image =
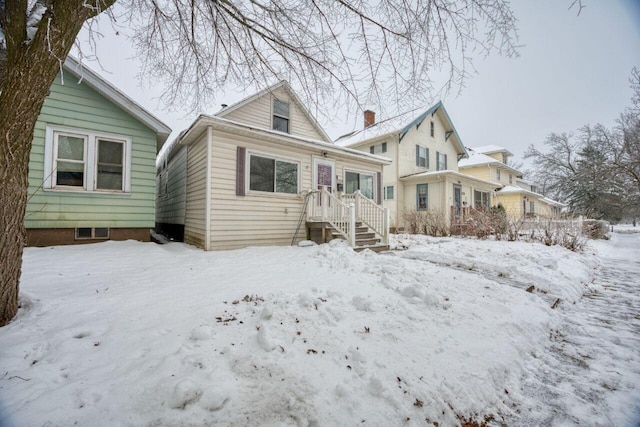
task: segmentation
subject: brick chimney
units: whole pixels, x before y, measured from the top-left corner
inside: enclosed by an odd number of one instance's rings
[[[374,124],[375,124],[375,112],[370,110],[365,110],[364,113],[364,128],[366,128]]]

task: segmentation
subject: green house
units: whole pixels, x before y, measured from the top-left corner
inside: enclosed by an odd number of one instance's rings
[[[155,222],[155,163],[156,155],[171,132],[170,128],[119,90],[74,59],[68,58],[52,86],[40,113],[35,129],[30,158],[28,202],[25,220],[28,246],[42,246],[94,242],[104,240],[133,240],[148,241]]]

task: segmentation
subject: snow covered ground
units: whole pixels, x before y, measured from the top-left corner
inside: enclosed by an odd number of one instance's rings
[[[92,245],[26,249],[18,317],[0,331],[0,426],[202,426],[355,426],[460,425],[467,421],[487,421],[489,425],[634,425],[640,418],[640,234],[614,234],[611,241],[591,243],[584,254],[538,244],[396,235],[396,250],[385,254],[356,253],[339,242],[322,246],[257,248],[209,253],[178,243],[161,245],[132,242],[108,242]]]

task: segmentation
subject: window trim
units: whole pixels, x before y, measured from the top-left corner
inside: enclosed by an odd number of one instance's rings
[[[416,167],[429,170],[430,156],[429,149],[428,147],[417,144],[416,145]],[[423,148],[425,152],[425,166],[420,165],[420,160],[423,156],[420,156],[420,152]]]
[[[416,210],[419,211],[425,211],[429,209],[429,192],[428,183],[417,183],[416,186]],[[426,190],[426,207],[424,208],[420,208],[419,199],[420,194],[419,189],[422,185]]]
[[[447,155],[448,154],[437,151],[436,154],[436,171],[441,171],[448,170],[448,163]],[[444,161],[444,168],[439,167],[441,166],[440,161],[442,158]]]
[[[125,192],[125,183],[128,175],[126,165],[126,156],[127,144],[126,140],[109,138],[101,136],[97,136],[95,140],[95,154],[94,158],[95,164],[95,172],[93,178],[93,185],[94,191],[103,193]],[[123,148],[122,155],[123,153],[122,166],[122,190],[106,189],[98,188],[98,175],[99,145],[100,141],[123,144]]]
[[[104,195],[122,195],[131,193],[132,145],[132,140],[130,136],[51,124],[47,124],[45,130],[45,146],[43,176],[43,191],[50,191],[88,194],[92,193]],[[73,136],[85,138],[85,178],[83,187],[77,187],[56,185],[55,178],[55,169],[57,165],[57,134],[69,134]],[[108,190],[96,188],[97,174],[97,155],[99,139],[115,142],[124,143],[123,160],[123,190]]]
[[[52,188],[70,191],[86,191],[88,186],[88,171],[89,167],[88,156],[88,142],[89,138],[87,134],[76,133],[68,131],[54,131],[52,134],[52,153],[53,157],[51,165],[50,164],[51,172],[47,175],[50,175]],[[83,151],[83,186],[57,185],[57,176],[55,172],[59,160],[58,156],[59,136],[66,136],[78,138],[82,138],[84,140]],[[69,159],[62,159],[65,161],[74,163],[78,163],[80,162]]]
[[[501,181],[501,172],[500,168],[496,168],[496,177],[498,181]]]
[[[276,117],[287,120],[287,128],[286,133],[291,135],[291,102],[287,101],[280,100],[280,99],[274,96],[272,102],[272,130],[280,132],[284,132],[275,128],[274,119]],[[276,113],[275,108],[275,102],[279,102],[287,105],[288,109],[288,116],[281,115]]]
[[[390,185],[388,186],[384,186],[383,189],[383,200],[394,200],[395,198],[395,187],[394,185]],[[388,195],[388,190],[391,189],[392,197],[389,198]]]
[[[372,196],[371,200],[376,200],[377,189],[377,185],[376,172],[366,170],[349,168],[345,167],[343,170],[343,174],[344,192],[347,192],[346,188],[347,182],[346,178],[347,172],[354,173],[360,175],[367,175],[372,176]]]
[[[245,195],[259,195],[285,197],[298,197],[301,190],[301,173],[302,165],[300,160],[283,156],[279,156],[268,153],[251,150],[247,150],[245,158]],[[251,180],[250,182],[251,174],[251,157],[253,156],[260,157],[274,160],[276,163],[277,161],[295,164],[297,167],[297,192],[295,193],[276,192],[277,187],[276,176],[275,177],[276,170],[274,169],[274,192],[255,190],[250,189]]]

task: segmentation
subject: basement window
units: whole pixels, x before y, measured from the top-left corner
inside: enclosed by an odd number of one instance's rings
[[[105,227],[98,227],[94,228],[88,227],[83,227],[81,228],[76,228],[75,239],[78,240],[103,239],[109,239],[109,228]]]

